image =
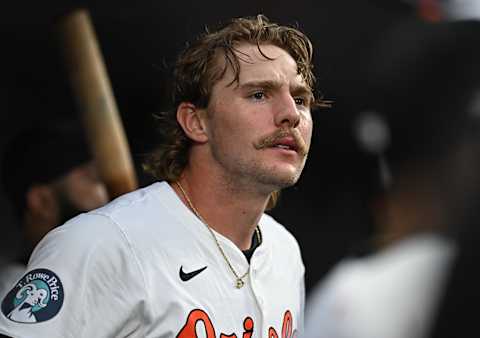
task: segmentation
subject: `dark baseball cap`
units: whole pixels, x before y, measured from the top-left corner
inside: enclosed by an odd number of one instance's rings
[[[18,213],[22,213],[25,206],[25,194],[32,185],[52,182],[66,174],[75,167],[87,162],[92,158],[85,139],[81,124],[75,120],[49,121],[20,131],[7,143],[4,149],[1,168],[1,176],[4,191]]]

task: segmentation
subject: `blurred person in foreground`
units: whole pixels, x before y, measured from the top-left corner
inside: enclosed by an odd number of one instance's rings
[[[0,266],[0,293],[2,298],[24,274],[28,260],[34,248],[49,231],[80,213],[102,206],[108,201],[106,188],[99,178],[81,131],[78,126],[70,122],[54,120],[45,125],[38,125],[19,132],[6,146],[2,160],[2,181],[4,193],[10,202],[16,217],[16,222],[20,228],[21,242],[21,247],[16,258]]]
[[[459,22],[454,23],[416,24],[402,27],[386,37],[376,50],[373,68],[369,68],[369,94],[364,112],[357,117],[355,127],[364,148],[377,153],[382,173],[383,190],[374,196],[375,214],[380,233],[373,241],[373,252],[361,258],[348,258],[335,267],[317,288],[308,301],[305,338],[424,338],[429,336],[436,317],[437,307],[457,251],[454,232],[471,219],[472,204],[480,195],[480,63],[480,48],[478,42],[480,22]]]
[[[180,337],[260,337],[286,335],[293,336],[303,327],[304,268],[298,243],[287,230],[264,212],[274,206],[278,191],[296,183],[303,169],[309,149],[312,132],[311,108],[317,103],[313,95],[312,48],[310,40],[296,28],[278,25],[260,16],[233,19],[221,28],[207,31],[186,47],[176,61],[173,109],[158,115],[163,139],[145,166],[160,181],[118,198],[104,207],[78,217],[50,233],[36,249],[30,261],[28,279],[19,283],[3,301],[0,319],[0,332],[17,337]],[[23,299],[21,289],[30,285],[41,305],[25,306],[32,311],[28,317],[17,306]]]

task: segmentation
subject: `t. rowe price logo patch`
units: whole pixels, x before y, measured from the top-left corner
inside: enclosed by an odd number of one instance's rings
[[[27,273],[14,287],[5,297],[2,302],[1,309],[3,314],[12,321],[22,323],[33,323],[42,322],[51,319],[59,312],[64,300],[64,295],[63,286],[58,276],[53,272],[47,269],[36,269]]]

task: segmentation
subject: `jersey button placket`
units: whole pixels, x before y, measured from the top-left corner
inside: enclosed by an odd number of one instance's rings
[[[258,314],[262,317],[257,319],[256,324],[257,329],[257,333],[256,337],[262,337],[265,328],[263,327],[265,315],[265,307],[264,300],[262,296],[262,291],[259,287],[257,282],[258,274],[258,268],[255,267],[255,264],[251,264],[249,276],[251,291],[256,302],[258,307]]]
[[[259,295],[262,295],[262,290],[259,290],[259,286],[257,282],[258,276],[258,267],[253,260],[250,266],[250,281],[253,293],[262,312],[263,314],[264,308],[264,303],[263,298]]]

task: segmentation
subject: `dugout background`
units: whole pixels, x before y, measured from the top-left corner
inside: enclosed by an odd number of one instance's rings
[[[365,197],[369,193],[373,162],[360,152],[352,137],[351,116],[362,103],[356,101],[356,94],[362,86],[362,64],[377,40],[391,27],[405,20],[417,20],[413,8],[401,1],[389,0],[307,0],[285,1],[264,0],[224,1],[212,0],[198,1],[172,0],[104,1],[7,1],[2,3],[0,11],[0,151],[14,133],[30,124],[50,119],[55,116],[72,116],[76,114],[67,77],[63,70],[60,47],[54,28],[55,18],[76,6],[86,6],[90,11],[138,172],[141,185],[149,183],[150,179],[142,174],[139,168],[141,155],[148,151],[155,141],[151,113],[168,107],[170,67],[184,43],[202,30],[205,25],[213,25],[228,18],[263,13],[273,20],[285,24],[299,23],[299,27],[311,37],[315,48],[315,72],[317,76],[317,87],[327,99],[335,100],[334,108],[314,112],[314,139],[309,159],[301,180],[296,186],[284,192],[278,207],[271,213],[295,234],[302,248],[307,272],[307,292],[336,261],[362,243],[373,231]],[[0,219],[1,224],[0,255],[10,257],[15,254],[19,244],[17,227],[9,205],[2,193]],[[39,164],[32,163],[32,170]]]

